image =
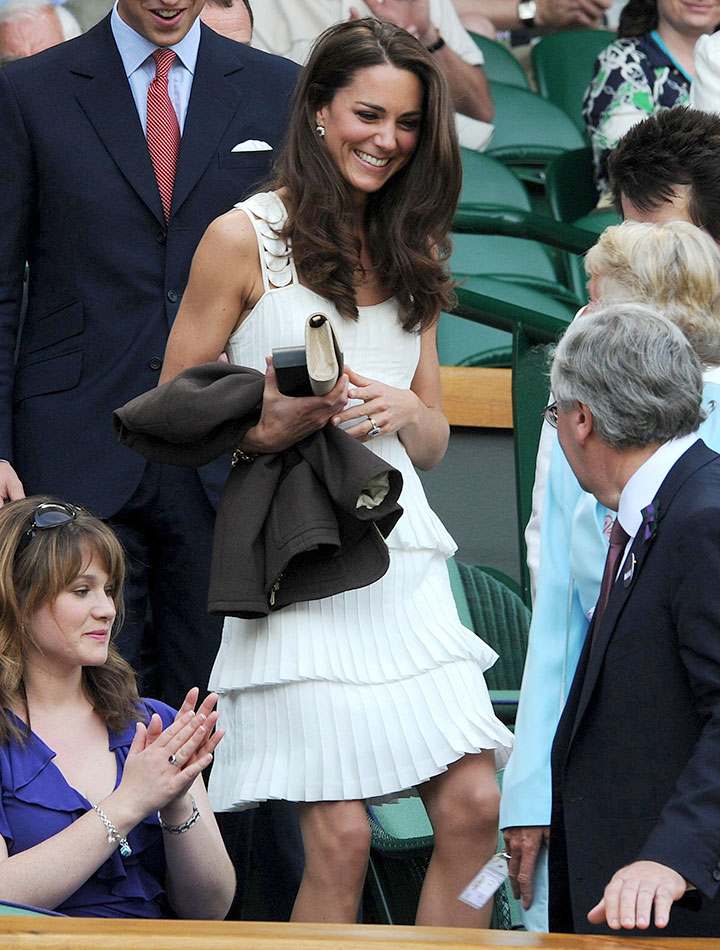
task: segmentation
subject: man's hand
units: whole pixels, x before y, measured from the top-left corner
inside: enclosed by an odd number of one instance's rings
[[[589,922],[595,924],[606,922],[611,929],[647,929],[651,920],[651,913],[654,907],[654,925],[663,929],[668,923],[672,903],[684,896],[688,884],[679,873],[664,865],[651,861],[637,861],[616,872],[605,889],[603,898],[587,915]]]
[[[527,910],[531,905],[533,897],[533,879],[535,868],[541,845],[548,842],[549,832],[549,826],[529,826],[527,827],[510,827],[503,829],[503,834],[506,850],[510,857],[508,873],[515,899],[522,899],[523,908]]]
[[[611,5],[611,0],[537,0],[537,9],[535,20],[537,26],[554,30],[593,28],[598,26],[604,13]]]
[[[437,39],[436,31],[430,21],[429,8],[429,0],[364,0],[375,17],[392,23],[406,30],[427,46]],[[356,8],[351,7],[351,16],[356,19],[361,15]]]
[[[7,501],[12,501],[21,499],[25,497],[24,488],[12,465],[8,461],[0,460],[0,506]]]

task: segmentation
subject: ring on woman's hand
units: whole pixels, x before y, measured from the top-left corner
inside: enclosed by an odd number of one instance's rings
[[[371,427],[367,435],[371,438],[377,437],[381,433],[381,429],[375,422],[372,417],[368,417]]]
[[[168,762],[172,765],[176,766],[177,768],[181,768],[180,764],[177,759],[177,756],[173,753],[174,754],[170,754],[168,758]]]

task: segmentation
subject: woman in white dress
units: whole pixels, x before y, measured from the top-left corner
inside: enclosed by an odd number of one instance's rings
[[[370,587],[287,607],[257,621],[228,618],[211,680],[228,733],[211,778],[211,797],[217,810],[237,810],[274,798],[297,802],[307,864],[293,912],[294,920],[354,922],[368,859],[369,835],[364,802],[390,800],[417,787],[434,828],[435,846],[416,917],[422,924],[488,926],[490,905],[477,912],[457,900],[457,895],[496,849],[498,796],[495,772],[506,761],[513,738],[493,714],[482,672],[497,659],[493,651],[458,622],[445,563],[455,545],[428,505],[414,466],[426,470],[441,461],[450,432],[443,414],[434,327],[439,313],[452,300],[444,246],[459,192],[460,168],[449,92],[432,56],[411,35],[393,25],[370,19],[338,24],[319,37],[296,92],[287,141],[270,191],[252,197],[212,223],[196,252],[186,293],[170,337],[162,377],[165,382],[184,368],[214,359],[223,348],[231,361],[266,371],[262,415],[239,446],[248,455],[283,450],[327,424],[339,425],[403,472],[403,516],[388,538],[390,569]],[[344,374],[326,397],[290,398],[279,394],[270,353],[273,347],[302,344],[306,317],[320,309],[332,318],[347,361]]]

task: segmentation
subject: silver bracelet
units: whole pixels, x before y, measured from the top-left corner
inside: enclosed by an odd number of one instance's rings
[[[121,856],[126,858],[132,855],[132,849],[126,837],[122,836],[114,825],[101,809],[98,805],[92,805],[93,810],[97,813],[104,825],[107,831],[107,840],[109,844],[118,843]]]
[[[176,825],[169,825],[164,822],[158,810],[158,820],[162,829],[168,833],[177,835],[182,834],[189,830],[198,820],[200,815],[194,796],[190,795],[193,808],[191,816],[187,820],[180,824]]]

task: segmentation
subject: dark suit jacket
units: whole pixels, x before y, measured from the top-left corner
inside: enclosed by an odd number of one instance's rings
[[[587,911],[597,903],[614,872],[634,860],[653,860],[673,868],[699,889],[672,908],[668,929],[633,932],[643,934],[714,936],[720,935],[720,900],[717,895],[720,878],[720,456],[699,441],[682,456],[667,475],[653,504],[656,513],[640,528],[597,630],[588,637],[552,749],[553,807],[550,848],[550,929],[554,931],[597,932],[586,920]],[[631,553],[637,558],[632,577],[625,580]]]
[[[146,461],[114,440],[111,419],[113,409],[157,384],[169,329],[177,312],[194,251],[208,223],[251,192],[266,175],[283,136],[287,105],[299,69],[293,64],[226,39],[203,26],[195,75],[179,154],[170,220],[166,226],[150,156],[108,17],[86,35],[0,70],[0,457],[13,461],[28,493],[47,491],[81,502],[105,517],[117,512],[138,485]],[[15,371],[13,363],[26,258],[30,266],[28,308]],[[204,473],[205,487],[214,503],[227,468]],[[276,151],[232,152],[233,147],[249,138],[267,141]]]
[[[295,602],[313,600],[371,584],[387,572],[390,557],[384,541],[403,512],[397,502],[403,485],[401,473],[337,426],[328,425],[279,454],[263,454],[250,463],[238,461],[227,480],[216,518],[208,608],[210,613],[255,619]],[[150,460],[194,467],[234,448],[260,416],[265,378],[254,369],[214,362],[190,368],[160,387],[141,395],[116,411],[113,421],[120,440]],[[357,506],[357,500],[378,475],[387,478],[387,492],[375,507]]]

